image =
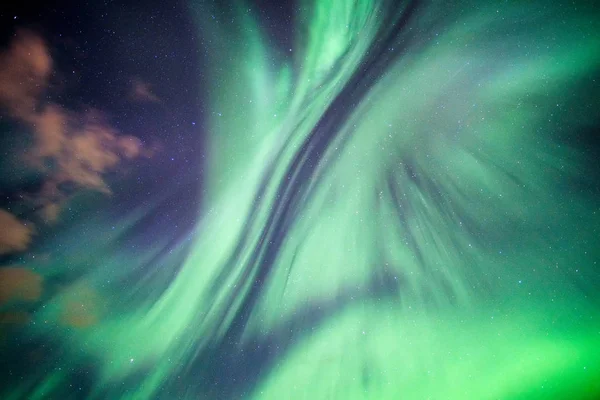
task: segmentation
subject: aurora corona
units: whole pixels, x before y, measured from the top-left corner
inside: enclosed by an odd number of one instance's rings
[[[3,399],[346,399],[593,399],[600,395],[599,211],[598,180],[588,136],[599,122],[600,15],[592,5],[537,1],[528,2],[339,0],[301,0],[295,7],[292,45],[277,44],[254,5],[243,2],[221,6],[196,1],[189,5],[207,59],[205,77],[207,155],[203,169],[203,189],[194,229],[181,241],[157,241],[135,255],[119,245],[163,199],[152,198],[130,215],[121,231],[98,224],[97,238],[85,247],[93,257],[58,294],[43,298],[18,340],[51,339],[64,366],[92,365],[93,377],[85,394],[74,392],[69,368],[33,370],[27,378],[4,387]],[[93,325],[81,330],[48,323],[60,319],[61,306],[86,283],[102,301],[104,312]],[[103,284],[119,280],[134,272],[143,278],[119,291]],[[47,280],[66,271],[69,266],[58,261],[38,272]],[[76,228],[55,239],[73,246]]]

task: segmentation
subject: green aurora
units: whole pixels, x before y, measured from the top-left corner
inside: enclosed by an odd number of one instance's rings
[[[98,369],[90,399],[372,399],[594,399],[600,397],[599,201],[593,155],[585,138],[599,121],[600,14],[591,6],[542,2],[409,2],[353,0],[306,0],[297,6],[294,46],[287,50],[273,44],[258,17],[243,3],[232,10],[194,3],[189,10],[194,14],[207,54],[209,147],[202,206],[189,243],[165,251],[166,241],[135,257],[119,249],[120,233],[98,223],[98,242],[86,244],[95,263],[59,295],[46,299],[24,330],[32,337],[53,337],[66,365],[92,364]],[[59,319],[60,308],[85,284],[94,288],[109,310],[89,329],[50,326],[43,321]],[[67,388],[68,371],[52,369],[16,384],[4,399],[80,398]],[[101,283],[146,260],[155,260],[157,272],[123,294],[104,289]],[[60,261],[42,273],[46,279],[66,268]],[[128,228],[152,210],[150,206],[129,217]],[[60,240],[76,242],[76,228]]]

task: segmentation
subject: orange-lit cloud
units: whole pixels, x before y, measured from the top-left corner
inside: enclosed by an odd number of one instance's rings
[[[66,326],[77,328],[85,328],[94,325],[98,322],[100,313],[100,298],[96,290],[85,284],[80,284],[66,295],[62,308],[60,320]]]
[[[38,214],[45,222],[52,222],[58,218],[63,204],[79,190],[94,190],[107,194],[111,192],[103,174],[117,169],[123,160],[151,156],[154,151],[145,147],[140,139],[130,135],[122,135],[109,124],[100,112],[89,111],[82,113],[69,110],[55,103],[44,104],[40,101],[47,87],[53,64],[49,51],[43,39],[33,33],[26,31],[19,31],[5,52],[0,54],[0,107],[6,110],[10,116],[28,124],[32,128],[33,138],[32,145],[23,156],[26,162],[46,174],[46,179],[39,193],[28,197],[38,209]],[[159,101],[148,85],[136,80],[134,92],[146,101]],[[66,193],[60,189],[66,183],[77,188]]]
[[[0,312],[0,324],[5,324],[18,325],[25,324],[31,320],[31,316],[28,312],[20,310],[15,311]]]
[[[14,301],[22,301],[33,302],[38,300],[42,294],[43,286],[43,280],[40,275],[26,268],[20,267],[4,267],[0,269],[0,305]]]
[[[63,126],[67,133],[55,131],[51,134],[44,135],[42,140],[38,141],[30,154],[30,161],[43,169],[49,159],[53,161],[50,181],[56,187],[64,183],[73,183],[81,188],[95,190],[110,194],[110,190],[103,178],[104,173],[114,169],[124,159],[130,159],[140,155],[143,145],[138,138],[128,135],[121,135],[101,120],[89,120],[82,126],[76,129],[76,116],[63,114],[59,117],[49,118],[53,123],[60,118],[64,121]],[[45,127],[51,129],[50,125]]]
[[[45,202],[41,207],[38,212],[40,216],[46,223],[50,223],[56,221],[60,214],[61,208],[61,204],[56,202]]]
[[[27,31],[19,31],[7,50],[0,55],[0,104],[12,115],[27,121],[36,114],[36,106],[40,96],[46,88],[52,68],[52,61],[45,43],[39,36]]]
[[[38,162],[46,158],[59,158],[61,155],[61,150],[68,140],[67,131],[68,133],[69,115],[62,107],[54,104],[49,104],[42,111],[29,118],[33,126],[35,136],[35,140],[32,147],[29,151],[27,157],[31,160]]]
[[[33,225],[25,223],[19,220],[13,215],[6,210],[0,209],[0,255],[20,251],[24,251],[29,246],[34,229]]]

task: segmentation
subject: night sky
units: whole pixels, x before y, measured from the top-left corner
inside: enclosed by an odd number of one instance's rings
[[[600,155],[600,8],[587,1],[401,1],[392,0],[202,1],[14,2],[0,6],[0,399],[349,399],[600,399]]]

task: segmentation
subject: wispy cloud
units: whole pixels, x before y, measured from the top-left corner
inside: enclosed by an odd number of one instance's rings
[[[161,102],[160,98],[155,94],[151,91],[151,85],[135,77],[132,81],[130,92],[130,98],[136,101],[141,102]]]

